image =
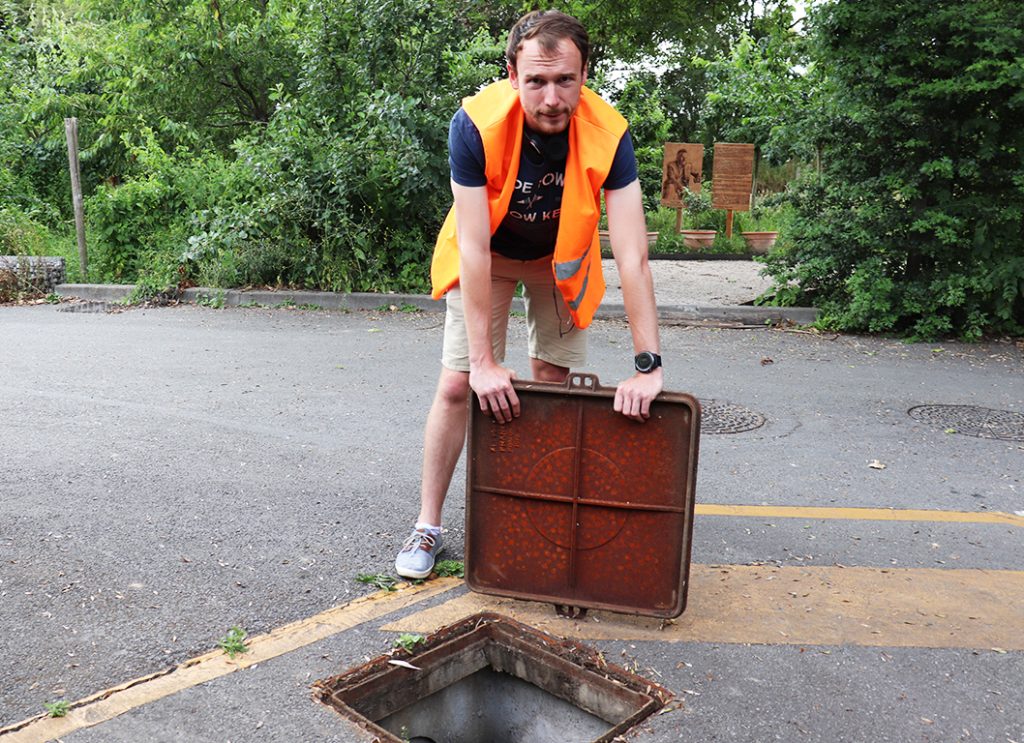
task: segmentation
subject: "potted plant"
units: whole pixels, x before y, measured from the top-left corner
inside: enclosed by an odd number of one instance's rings
[[[741,235],[746,243],[747,248],[752,254],[761,255],[767,254],[774,245],[779,233],[777,228],[780,220],[780,216],[775,209],[755,206],[751,212],[742,214],[740,224]]]
[[[714,242],[717,232],[723,225],[724,214],[713,209],[706,188],[699,193],[694,193],[688,187],[682,194],[684,206],[682,235],[685,246],[693,250],[709,249]]]

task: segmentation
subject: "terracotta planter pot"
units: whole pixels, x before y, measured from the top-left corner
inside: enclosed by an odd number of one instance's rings
[[[741,233],[750,251],[756,254],[767,254],[777,238],[779,232],[769,231],[763,232],[745,232]]]
[[[682,230],[684,245],[693,250],[700,250],[710,248],[714,241],[717,232],[714,230]]]
[[[611,248],[609,232],[606,230],[599,230],[599,236],[601,248],[606,250]],[[653,246],[657,241],[659,234],[658,232],[647,232],[646,234],[648,247]]]

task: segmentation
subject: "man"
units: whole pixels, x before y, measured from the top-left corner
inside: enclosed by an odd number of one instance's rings
[[[665,169],[665,177],[663,183],[661,200],[663,205],[670,206],[681,206],[684,190],[692,187],[697,179],[697,172],[688,166],[685,146],[679,146],[676,152],[675,160],[668,163]]]
[[[466,99],[452,121],[449,138],[454,204],[437,240],[432,266],[434,298],[448,294],[440,379],[426,425],[420,515],[396,560],[396,572],[407,578],[426,578],[443,547],[440,512],[466,436],[469,389],[477,394],[482,410],[504,425],[520,414],[520,403],[511,383],[516,373],[503,366],[509,306],[518,281],[524,285],[532,376],[536,380],[560,382],[585,359],[585,331],[605,291],[597,232],[601,192],[604,188],[612,247],[618,268],[636,356],[636,373],[618,386],[612,408],[641,423],[649,416],[650,403],[662,389],[657,318],[652,279],[647,260],[646,228],[633,148],[624,118],[585,86],[590,42],[580,22],[557,11],[535,11],[521,18],[511,31],[506,54],[509,77]]]

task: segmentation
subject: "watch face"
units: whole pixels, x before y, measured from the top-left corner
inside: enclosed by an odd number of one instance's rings
[[[646,373],[651,371],[656,368],[657,362],[655,355],[650,352],[642,352],[635,357],[635,368],[642,373]]]

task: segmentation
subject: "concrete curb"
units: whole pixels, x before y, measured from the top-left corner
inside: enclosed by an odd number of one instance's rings
[[[344,293],[286,290],[250,290],[191,288],[182,292],[181,301],[189,303],[212,301],[227,307],[250,306],[318,308],[332,310],[375,310],[411,307],[425,311],[444,312],[445,302],[423,295],[362,293]],[[658,308],[661,322],[685,321],[734,323],[748,325],[761,325],[784,322],[802,325],[813,323],[819,312],[816,308],[708,305],[663,305]],[[99,302],[117,302],[125,300],[134,289],[134,285],[61,284],[56,287],[57,295]],[[624,305],[604,302],[594,316],[599,319],[624,319],[626,315]],[[513,310],[523,311],[522,300],[517,298],[513,300]]]

